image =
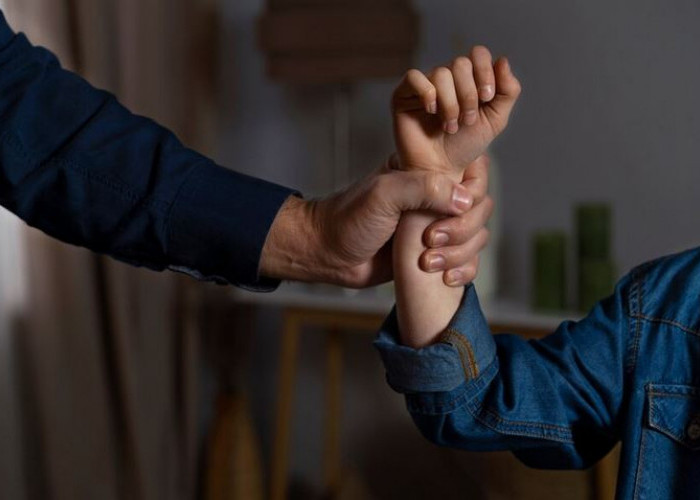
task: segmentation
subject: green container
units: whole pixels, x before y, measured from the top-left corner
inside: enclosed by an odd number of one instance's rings
[[[567,238],[564,231],[542,231],[535,233],[533,241],[534,264],[533,289],[533,306],[536,310],[549,311],[560,311],[566,309],[567,305],[566,296],[566,256]]]
[[[616,272],[614,264],[608,260],[582,259],[579,261],[578,288],[579,292],[578,297],[578,307],[581,312],[588,312],[599,301],[609,296],[613,291],[615,282]]]
[[[576,219],[577,241],[578,258],[583,259],[610,260],[611,252],[611,210],[610,205],[602,203],[587,203],[576,206]]]

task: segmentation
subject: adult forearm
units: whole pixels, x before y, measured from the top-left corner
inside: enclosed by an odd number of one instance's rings
[[[61,68],[55,57],[47,50],[32,46],[23,35],[15,35],[0,15],[0,203],[31,225],[58,239],[110,255],[133,264],[159,269],[172,268],[196,275],[254,288],[271,288],[275,283],[260,282],[257,273],[259,256],[270,226],[290,190],[227,170],[182,145],[172,133],[148,119],[132,114],[107,93],[94,88],[78,76]]]
[[[281,207],[267,237],[260,259],[260,274],[270,278],[309,282],[314,281],[328,281],[322,277],[325,273],[319,260],[321,244],[316,212],[317,208],[317,202],[304,200],[298,197],[292,196]]]

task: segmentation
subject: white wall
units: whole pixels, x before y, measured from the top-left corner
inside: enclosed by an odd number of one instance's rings
[[[524,86],[524,94],[510,129],[494,148],[502,169],[504,236],[501,261],[502,293],[525,300],[529,289],[530,235],[538,228],[554,226],[570,229],[572,204],[581,200],[609,200],[615,209],[615,250],[621,272],[647,259],[699,243],[700,239],[695,193],[700,183],[700,169],[695,168],[700,152],[700,92],[700,58],[697,53],[700,46],[700,3],[693,0],[585,1],[542,0],[536,3],[513,0],[468,1],[460,0],[419,0],[414,3],[421,15],[423,32],[417,65],[425,69],[442,62],[477,42],[487,44],[498,53],[508,54]],[[257,47],[253,25],[262,8],[263,0],[225,1],[222,100],[226,123],[221,136],[220,161],[233,167],[300,188],[313,195],[327,190],[331,160],[332,96],[328,89],[295,89],[271,83],[264,77],[262,56]],[[353,102],[353,163],[358,170],[376,166],[392,148],[387,108],[392,82],[365,83],[355,88]]]

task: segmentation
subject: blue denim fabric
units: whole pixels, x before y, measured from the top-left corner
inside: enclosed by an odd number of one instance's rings
[[[442,342],[417,351],[398,345],[395,319],[389,318],[376,342],[386,366],[388,380],[395,389],[405,394],[409,411],[422,433],[436,444],[472,450],[510,450],[527,465],[543,468],[587,468],[604,456],[619,440],[623,441],[617,497],[639,499],[700,498],[700,248],[640,265],[617,284],[614,294],[596,305],[586,318],[578,322],[564,322],[552,335],[540,340],[526,341],[515,335],[492,335],[487,326],[472,287],[467,289],[462,306],[450,325],[452,333],[442,337]],[[474,362],[466,368],[462,360],[471,358]],[[461,369],[463,375],[456,381],[455,372]],[[461,341],[452,339],[457,331]],[[421,363],[409,367],[417,358]]]
[[[279,282],[258,277],[259,257],[270,227],[281,205],[294,191],[228,170],[182,145],[174,135],[150,120],[131,114],[109,93],[95,89],[77,75],[62,69],[56,58],[47,50],[32,46],[24,36],[13,33],[0,11],[0,204],[33,226],[56,238],[100,252],[130,263],[160,270],[168,268],[188,273],[202,279],[210,279],[258,290],[272,290]]]

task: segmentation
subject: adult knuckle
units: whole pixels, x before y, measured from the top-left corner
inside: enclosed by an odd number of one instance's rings
[[[473,215],[469,212],[467,212],[458,218],[457,229],[461,234],[466,235],[470,233],[474,234],[474,226]]]
[[[365,277],[363,272],[358,268],[350,268],[346,270],[346,286],[355,289],[363,287]]]
[[[493,121],[492,126],[493,131],[494,135],[498,136],[507,128],[508,124],[508,116],[504,115],[499,117],[498,119]]]
[[[389,174],[387,173],[377,175],[377,176],[370,180],[368,186],[368,193],[374,193],[380,191],[386,188],[388,180],[387,178]]]
[[[441,176],[434,172],[429,172],[423,176],[423,190],[427,200],[437,200],[441,192],[442,180]]]
[[[392,174],[388,173],[379,175],[370,181],[367,191],[368,201],[370,205],[374,204],[384,199],[391,186],[392,180],[390,177]]]

